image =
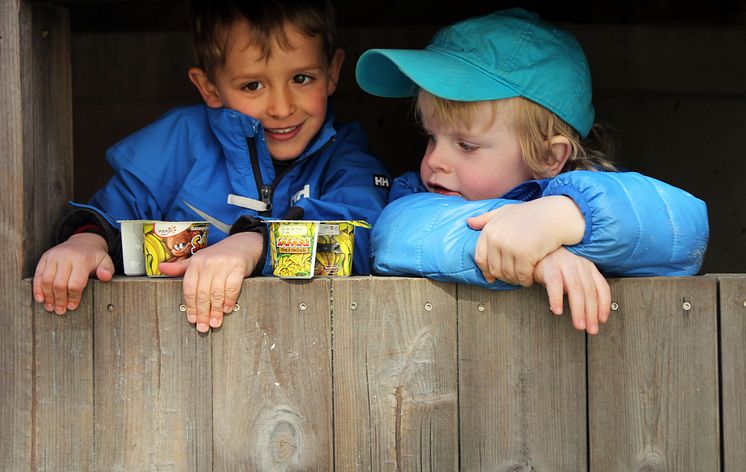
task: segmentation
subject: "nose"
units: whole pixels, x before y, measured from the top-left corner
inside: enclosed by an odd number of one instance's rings
[[[447,172],[451,172],[451,165],[446,150],[443,145],[437,142],[430,142],[427,148],[423,159],[428,167],[434,171]]]
[[[279,119],[289,116],[294,112],[295,106],[293,105],[292,94],[284,87],[280,87],[272,90],[269,95],[269,101],[267,109],[267,112],[272,118]]]

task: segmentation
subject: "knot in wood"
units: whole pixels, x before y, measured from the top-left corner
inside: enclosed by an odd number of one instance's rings
[[[662,456],[656,451],[652,451],[645,454],[638,463],[637,472],[661,472],[666,471],[665,462]]]

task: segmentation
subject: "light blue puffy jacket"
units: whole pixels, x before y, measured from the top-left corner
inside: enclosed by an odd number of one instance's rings
[[[701,266],[707,246],[709,231],[706,204],[687,192],[655,179],[633,172],[608,172],[574,171],[561,174],[551,179],[524,182],[500,199],[468,201],[456,196],[446,196],[427,192],[417,173],[410,172],[396,179],[391,192],[391,200],[379,217],[371,236],[374,273],[389,275],[415,275],[448,282],[466,283],[496,289],[507,289],[517,287],[500,281],[488,284],[474,261],[474,253],[479,232],[468,228],[466,219],[505,205],[552,195],[564,195],[573,199],[584,215],[586,224],[583,241],[566,249],[590,260],[607,276],[679,276],[696,274]]]

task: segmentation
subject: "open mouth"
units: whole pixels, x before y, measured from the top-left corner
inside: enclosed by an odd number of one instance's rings
[[[287,134],[291,133],[299,127],[297,126],[290,126],[292,127],[282,128],[266,128],[266,131],[273,134]]]
[[[302,124],[292,126],[280,128],[265,128],[265,135],[275,140],[286,140],[291,139],[299,133],[302,128]]]
[[[443,195],[460,195],[460,193],[447,188],[435,183],[428,183],[427,186],[430,190],[432,192],[437,193]]]

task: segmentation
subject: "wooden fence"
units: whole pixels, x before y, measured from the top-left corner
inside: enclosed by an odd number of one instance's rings
[[[4,471],[417,471],[746,471],[746,275],[612,280],[616,311],[599,336],[589,337],[572,329],[567,317],[552,317],[541,289],[496,292],[417,279],[378,278],[324,279],[295,283],[263,278],[246,280],[237,310],[220,330],[201,336],[184,320],[179,280],[118,279],[108,284],[92,283],[80,309],[62,318],[45,313],[32,300],[29,280],[38,257],[51,243],[51,222],[57,221],[72,193],[72,111],[69,16],[66,9],[46,2],[0,0],[0,144],[0,240],[0,324],[4,329],[0,341],[0,469]]]
[[[16,349],[16,376],[30,380],[20,386],[4,383],[0,392],[21,417],[29,404],[28,421],[15,421],[16,431],[3,431],[4,450],[14,452],[0,459],[1,470],[97,471],[605,471],[738,471],[746,469],[746,373],[746,275],[611,280],[614,309],[610,321],[592,338],[572,329],[568,316],[552,316],[541,288],[502,292],[417,279],[368,277],[290,282],[266,277],[246,280],[237,311],[227,317],[222,329],[199,335],[181,312],[181,280],[133,278],[92,284],[80,309],[62,317],[48,314],[31,302],[30,283],[23,282],[29,298],[16,316],[26,317],[28,349]]]

